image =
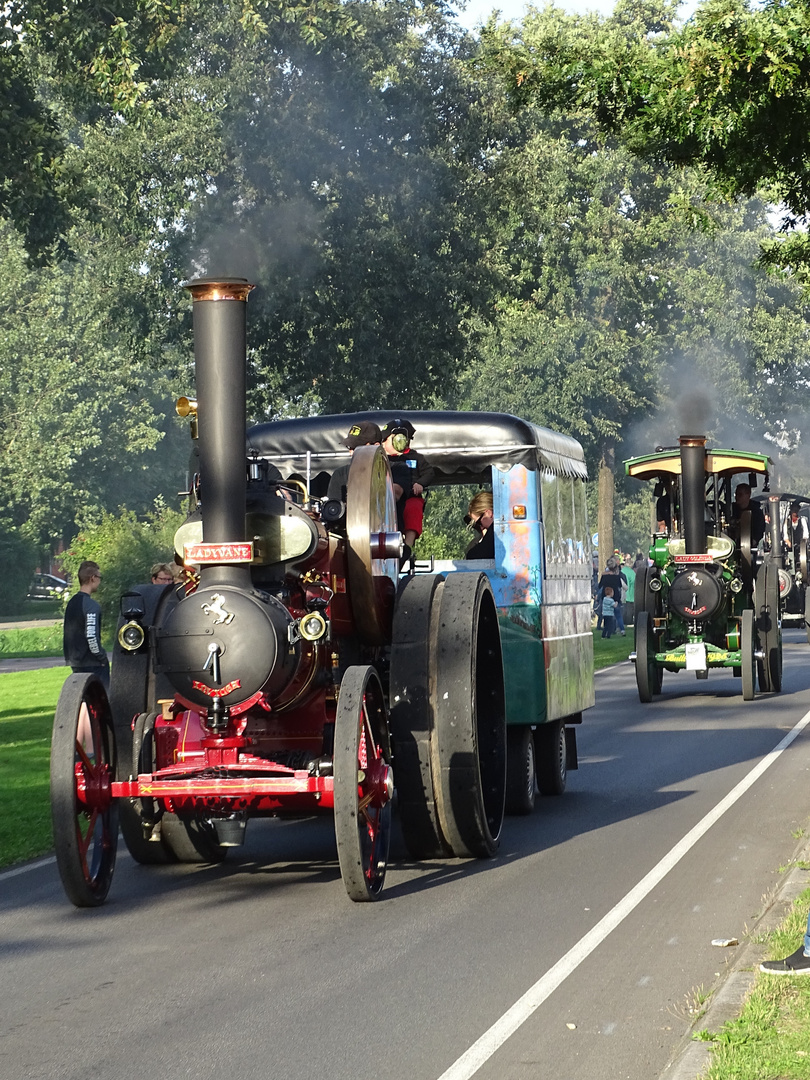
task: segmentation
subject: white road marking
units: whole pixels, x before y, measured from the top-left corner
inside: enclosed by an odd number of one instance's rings
[[[55,863],[55,856],[50,856],[24,865],[16,868],[0,872],[0,881],[9,878],[17,876],[32,870],[37,869],[43,866]]]
[[[440,1076],[438,1080],[469,1080],[601,943],[612,931],[616,929],[725,813],[742,797],[810,723],[809,710],[787,735],[699,822],[662,858],[651,871],[551,968],[451,1066]]]

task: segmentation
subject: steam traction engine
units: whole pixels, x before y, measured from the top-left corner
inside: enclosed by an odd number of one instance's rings
[[[627,475],[656,482],[656,528],[650,550],[651,566],[637,573],[635,596],[635,670],[640,701],[649,703],[662,689],[663,671],[693,671],[698,679],[708,678],[709,669],[728,669],[741,680],[743,700],[754,699],[757,674],[761,691],[781,691],[782,645],[779,612],[780,580],[774,551],[764,554],[751,508],[732,507],[732,478],[737,474],[755,488],[758,476],[764,476],[763,490],[768,491],[769,457],[736,450],[707,449],[705,437],[681,436],[678,447],[659,448],[655,453],[625,461]],[[778,513],[775,526],[778,547]]]
[[[95,675],[74,674],[66,681],[55,715],[51,765],[52,807],[57,863],[67,895],[77,907],[102,904],[112,882],[119,826],[133,857],[142,864],[222,861],[228,847],[240,845],[251,817],[333,812],[341,877],[352,900],[377,898],[386,873],[395,778],[407,845],[415,855],[489,857],[497,848],[504,809],[506,752],[504,690],[497,612],[486,576],[475,572],[398,583],[401,546],[388,461],[380,447],[358,447],[352,458],[345,502],[311,500],[307,485],[283,484],[267,462],[245,455],[245,309],[251,285],[241,279],[192,281],[198,401],[186,401],[199,459],[188,518],[175,540],[186,567],[187,586],[138,586],[123,597],[109,696]]]

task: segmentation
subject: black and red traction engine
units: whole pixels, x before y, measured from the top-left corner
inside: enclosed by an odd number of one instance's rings
[[[246,305],[252,285],[242,279],[198,279],[187,286],[193,299],[197,399],[189,403],[196,460],[188,518],[174,543],[184,566],[185,586],[137,585],[123,597],[109,695],[94,675],[74,674],[65,682],[54,724],[51,778],[57,864],[68,896],[77,906],[94,906],[104,901],[112,881],[119,824],[129,849],[138,863],[220,862],[229,848],[241,845],[250,818],[333,811],[341,877],[352,900],[374,899],[383,887],[388,857],[395,767],[388,708],[396,697],[402,768],[400,795],[406,841],[416,854],[490,855],[496,846],[503,812],[505,746],[500,672],[476,672],[476,657],[499,655],[497,618],[486,580],[454,581],[445,610],[460,611],[462,650],[470,654],[459,675],[460,715],[447,720],[448,732],[468,731],[465,753],[436,733],[425,686],[435,680],[424,620],[444,590],[439,578],[398,587],[400,546],[390,469],[381,447],[359,447],[352,457],[345,506],[311,499],[305,484],[284,479],[271,463],[246,453]]]

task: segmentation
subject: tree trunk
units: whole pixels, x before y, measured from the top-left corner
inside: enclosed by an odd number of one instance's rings
[[[611,442],[604,442],[598,468],[598,536],[599,566],[600,574],[604,570],[607,560],[613,555],[614,547],[613,531],[615,482],[614,477],[615,455],[615,445]]]

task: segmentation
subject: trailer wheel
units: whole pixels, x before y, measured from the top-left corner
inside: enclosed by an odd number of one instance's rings
[[[109,701],[103,685],[94,674],[78,673],[69,676],[62,688],[55,713],[51,751],[50,775],[52,819],[57,867],[67,896],[76,907],[94,907],[104,902],[112,882],[118,841],[118,808],[110,793],[116,765],[115,738]]]
[[[398,598],[394,616],[390,669],[390,727],[393,744],[393,760],[399,815],[404,841],[411,856],[417,860],[446,857],[438,821],[431,767],[431,734],[433,725],[431,699],[431,669],[435,648],[435,635],[444,579],[439,576],[418,575],[408,578]]]
[[[508,726],[507,731],[507,762],[506,813],[512,815],[528,815],[534,810],[537,791],[536,760],[534,736],[530,726]]]
[[[537,751],[537,777],[539,790],[543,796],[558,796],[564,793],[567,783],[567,748],[564,719],[541,725],[535,732],[535,740]]]
[[[764,691],[780,692],[782,687],[782,642],[779,621],[779,584],[777,568],[765,562],[759,570],[754,591],[758,637],[764,655],[762,660],[757,660],[757,667],[760,689]]]
[[[662,674],[654,659],[654,641],[649,612],[641,611],[637,616],[635,631],[635,645],[636,659],[635,664],[636,678],[639,698],[642,703],[648,703],[652,701],[654,695],[661,692],[662,680]]]
[[[743,700],[749,701],[754,699],[755,693],[754,679],[755,671],[754,642],[754,612],[749,608],[743,611],[741,622],[741,672]]]
[[[490,857],[497,851],[505,806],[506,772],[505,697],[499,624],[493,594],[485,573],[460,573],[447,576],[441,598],[434,651],[432,769],[440,829],[448,850],[457,857]]]
[[[341,682],[335,720],[334,753],[334,815],[338,857],[342,879],[350,898],[355,901],[368,901],[378,897],[384,884],[390,840],[393,785],[390,745],[383,692],[377,673],[373,668],[358,666],[348,668]]]
[[[155,799],[143,798],[139,799],[121,799],[119,806],[119,813],[121,832],[130,853],[137,862],[144,865],[163,865],[175,861],[173,854],[162,840],[159,827],[151,840],[145,836],[145,827],[159,820],[161,811]],[[132,736],[132,760],[130,768],[131,775],[151,774],[154,768],[153,735],[155,721],[160,713],[141,713],[136,719]]]

